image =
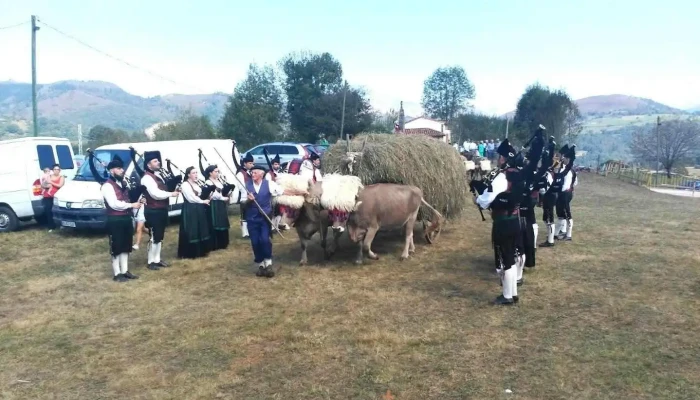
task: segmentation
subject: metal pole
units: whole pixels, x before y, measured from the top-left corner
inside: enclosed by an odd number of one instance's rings
[[[31,51],[32,73],[32,96],[33,118],[33,132],[35,137],[38,136],[38,120],[36,88],[37,81],[36,74],[36,33],[39,29],[36,25],[36,16],[32,15],[31,18],[31,26],[32,30],[31,39]]]
[[[83,155],[82,154],[82,129],[81,124],[78,124],[78,146],[79,154]]]
[[[507,118],[507,122],[506,127],[505,137],[506,139],[508,138],[509,126],[509,118]]]
[[[660,141],[659,129],[660,123],[660,116],[657,116],[656,135],[657,140],[656,157],[656,163],[655,186],[658,186],[658,181],[659,163]]]
[[[347,89],[347,81],[345,81],[344,84],[344,88],[343,103],[341,117],[340,137],[341,141],[343,137],[344,122],[345,112],[346,99]],[[347,143],[347,139],[346,137],[346,141]]]

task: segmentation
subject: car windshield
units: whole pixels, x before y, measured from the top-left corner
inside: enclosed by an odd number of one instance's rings
[[[96,169],[105,179],[108,178],[108,171],[106,171],[106,164],[110,162],[116,155],[124,161],[124,169],[127,169],[131,161],[130,150],[96,150],[95,153],[96,159],[94,163]],[[88,162],[88,157],[85,157],[85,162],[83,162],[73,180],[82,181],[97,181],[93,175]]]

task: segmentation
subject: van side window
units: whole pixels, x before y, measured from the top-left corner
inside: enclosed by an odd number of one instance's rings
[[[56,162],[54,157],[54,153],[52,145],[37,145],[37,153],[39,160],[39,165],[41,169],[47,168],[51,168]]]
[[[58,163],[63,170],[69,170],[74,168],[74,163],[72,157],[70,148],[66,145],[56,145],[56,151],[58,158]]]

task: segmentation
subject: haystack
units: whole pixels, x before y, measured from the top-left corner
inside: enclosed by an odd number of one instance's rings
[[[380,183],[393,183],[414,185],[422,190],[425,200],[446,217],[451,219],[459,216],[467,204],[469,190],[465,175],[465,166],[460,155],[449,145],[429,137],[389,134],[363,134],[355,137],[349,144],[349,152],[345,141],[340,141],[330,147],[322,156],[322,167],[325,173],[338,173],[358,176],[364,185]],[[421,213],[430,212],[422,206]],[[355,160],[348,164],[349,159]]]

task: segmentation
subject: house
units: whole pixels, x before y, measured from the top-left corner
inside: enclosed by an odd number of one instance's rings
[[[425,135],[439,140],[450,145],[451,141],[451,131],[448,129],[445,121],[432,119],[424,116],[420,116],[409,120],[405,122],[403,131],[399,132],[399,134],[414,135]]]

